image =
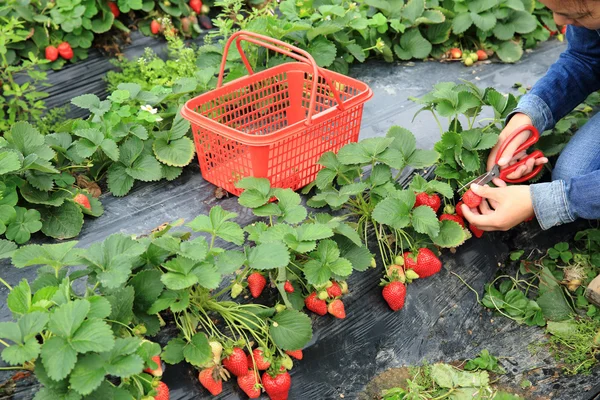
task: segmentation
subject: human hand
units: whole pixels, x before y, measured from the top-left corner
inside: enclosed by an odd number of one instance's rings
[[[496,157],[499,150],[506,139],[518,128],[525,125],[531,125],[532,121],[526,114],[518,113],[513,116],[500,135],[497,143],[492,149],[487,161],[487,171],[491,170],[496,163]],[[524,143],[530,137],[530,131],[524,131],[518,136],[508,145],[499,159],[498,164],[501,168],[512,165],[516,163],[527,155],[525,151],[515,154],[516,149]],[[524,164],[506,177],[509,179],[518,179],[532,172],[537,165],[545,164],[549,161],[545,156],[537,159],[530,159]],[[500,179],[496,178],[493,182],[499,186]]]
[[[465,219],[478,228],[484,231],[508,230],[534,215],[533,205],[528,185],[507,186],[500,180],[502,187],[492,188],[488,186],[471,185],[471,190],[476,194],[482,197],[482,202],[478,208],[472,209],[463,204],[462,209]]]

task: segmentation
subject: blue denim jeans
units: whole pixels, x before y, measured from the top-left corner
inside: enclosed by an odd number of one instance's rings
[[[593,219],[600,219],[600,114],[597,114],[573,137],[561,154],[553,172],[552,182],[535,184],[530,186],[534,210],[537,219],[543,229],[570,222],[578,218]],[[528,115],[537,129],[541,132],[552,128],[558,121],[572,110],[594,91],[600,90],[600,32],[579,27],[569,26],[567,30],[568,47],[550,68],[546,75],[537,82],[529,93],[522,97],[517,107],[508,118],[519,112]]]
[[[600,218],[600,113],[589,120],[575,135],[561,153],[552,173],[552,182],[535,184],[530,186],[536,216],[542,228],[547,229],[553,226],[571,222],[578,218],[593,219]]]

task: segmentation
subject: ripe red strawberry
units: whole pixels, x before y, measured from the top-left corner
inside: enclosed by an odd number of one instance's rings
[[[469,188],[463,195],[462,199],[463,203],[467,205],[470,208],[474,208],[479,206],[482,200],[482,198],[476,194],[470,189]]]
[[[488,58],[488,57],[487,53],[483,50],[479,50],[476,52],[479,61],[487,60]]]
[[[120,11],[118,7],[114,2],[110,1],[107,4],[115,18],[118,18],[120,14]]]
[[[52,61],[52,62],[57,60],[59,55],[58,50],[56,47],[49,45],[51,46],[47,46],[45,50],[45,58],[50,61]]]
[[[415,207],[425,205],[430,207],[437,213],[441,205],[441,200],[437,194],[428,195],[426,192],[416,193],[416,198]]]
[[[164,382],[160,382],[156,389],[158,395],[154,396],[154,400],[169,400],[169,391],[168,387]]]
[[[199,380],[202,386],[208,390],[213,396],[220,394],[222,391],[222,380],[217,376],[215,380],[215,375],[214,367],[213,367],[202,370],[199,374]]]
[[[393,311],[397,311],[403,308],[405,300],[406,294],[406,288],[404,284],[398,281],[394,281],[386,285],[383,289],[382,294],[385,300]]]
[[[433,275],[437,273],[441,270],[442,264],[432,251],[427,248],[419,248],[416,261],[412,258],[412,253],[408,252],[404,252],[405,268],[411,269],[419,275],[419,278],[425,278]]]
[[[293,293],[295,290],[293,286],[289,280],[285,282],[284,286],[284,290],[288,293]]]
[[[157,34],[159,33],[161,29],[161,25],[158,21],[154,20],[153,19],[150,25],[151,33],[153,34]]]
[[[564,25],[561,29],[561,34],[565,35],[567,30],[567,25]]]
[[[249,371],[247,356],[243,350],[236,347],[232,350],[231,354],[222,361],[223,366],[231,373],[236,376],[242,376],[248,373],[248,369]]]
[[[464,218],[464,215],[461,207],[463,203],[463,201],[459,201],[456,205],[456,210],[455,208],[456,213],[459,217]]]
[[[152,356],[152,361],[156,363],[159,366],[155,369],[147,368],[144,371],[156,377],[159,377],[163,375],[162,363],[161,362],[160,356],[154,356],[153,358]]]
[[[249,370],[247,374],[243,376],[238,376],[237,381],[238,385],[242,390],[250,399],[254,399],[259,398],[261,394],[260,383],[258,373],[254,370]]]
[[[263,352],[262,349],[257,348],[253,350],[252,355],[248,355],[247,361],[250,368],[252,368],[254,364],[255,362],[256,364],[256,368],[259,370],[266,370],[270,367],[271,363],[263,356]],[[252,356],[254,357],[254,361],[253,363]]]
[[[298,360],[302,360],[303,358],[303,353],[301,349],[300,350],[296,350],[290,351],[291,350],[285,351],[285,353],[294,358]]]
[[[529,222],[533,220],[534,219],[534,215],[531,215],[533,216],[527,218],[527,219],[524,220],[524,222]]]
[[[478,238],[479,238],[483,235],[484,231],[476,227],[475,225],[471,224],[470,223],[469,227],[474,236],[475,236]]]
[[[79,204],[85,208],[89,210],[91,210],[91,205],[87,196],[81,193],[78,193],[73,199],[74,202]]]
[[[335,317],[340,319],[344,319],[346,316],[344,305],[342,301],[343,300],[337,299],[333,301],[328,305],[328,312]]]
[[[73,55],[73,51],[69,43],[67,42],[62,42],[57,48],[58,52],[62,58],[68,60],[72,59]]]
[[[307,309],[317,314],[322,316],[326,315],[328,311],[327,303],[323,300],[321,300],[317,297],[317,293],[315,291],[305,298],[305,304]]]
[[[465,226],[463,219],[459,215],[453,214],[442,214],[439,219],[441,221],[448,220],[456,222],[464,228]]]
[[[189,3],[190,8],[197,14],[201,14],[202,8],[202,1],[200,0],[190,0]]]
[[[266,279],[261,273],[255,272],[248,276],[247,280],[249,289],[253,297],[256,298],[260,296],[267,283]]]
[[[327,288],[327,292],[330,298],[334,298],[342,296],[342,290],[338,283],[334,281],[331,287]]]
[[[273,400],[287,400],[290,387],[291,387],[291,377],[287,371],[276,375],[278,376],[273,377],[266,372],[263,374],[262,379],[263,386],[268,396]]]
[[[453,48],[449,50],[452,59],[460,59],[462,56],[462,51],[458,48]]]

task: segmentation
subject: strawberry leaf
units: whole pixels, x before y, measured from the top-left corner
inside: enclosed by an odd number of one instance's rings
[[[177,257],[162,265],[170,272],[168,272],[161,276],[161,280],[165,285],[168,288],[172,290],[179,290],[187,288],[198,282],[198,277],[191,272],[198,263],[194,261],[183,257]]]
[[[42,362],[50,378],[56,381],[59,381],[67,377],[74,367],[77,360],[77,353],[70,345],[65,338],[58,336],[54,336],[44,342],[41,349],[41,354]]]
[[[35,359],[39,356],[41,346],[40,345],[37,339],[32,337],[28,339],[23,343],[15,344],[5,348],[1,354],[2,359],[10,365],[21,365],[28,361]]]
[[[199,285],[207,289],[216,289],[220,283],[222,278],[220,273],[216,266],[212,264],[207,262],[203,262],[196,266],[192,271],[192,272],[197,278]]]
[[[31,307],[31,290],[28,282],[26,279],[22,279],[18,286],[13,287],[7,297],[7,304],[9,309],[14,313],[18,315],[28,313]]]
[[[175,338],[170,340],[166,346],[165,346],[161,355],[162,360],[169,364],[175,364],[179,363],[184,360],[184,356],[183,351],[186,346],[185,340],[179,338]]]
[[[411,216],[412,224],[414,228],[417,232],[426,234],[432,237],[437,236],[440,230],[440,224],[437,218],[435,213],[431,207],[427,206],[419,206],[414,209]]]
[[[122,234],[113,234],[102,242],[92,244],[84,254],[84,262],[92,271],[92,275],[96,275],[101,284],[108,288],[116,288],[124,284],[130,275],[134,260],[145,251],[145,247],[141,244],[127,236]]]
[[[130,191],[133,186],[135,179],[126,173],[126,168],[123,164],[119,163],[113,163],[109,168],[107,174],[107,179],[108,187],[114,196],[120,197],[126,195]]]
[[[386,198],[376,205],[372,213],[372,217],[375,221],[389,226],[396,229],[401,229],[409,225],[410,221],[409,213],[411,208],[404,202],[398,199],[392,198]]]
[[[246,259],[245,255],[241,252],[234,250],[227,250],[220,254],[216,257],[215,264],[219,271],[223,275],[233,273],[243,265]]]
[[[200,236],[192,240],[182,242],[178,254],[196,261],[202,261],[206,258],[208,251],[208,244],[205,238]]]
[[[62,239],[73,238],[79,234],[83,225],[83,214],[79,206],[71,201],[63,203],[60,207],[50,207],[46,208],[43,217],[41,229],[45,235],[58,239]]]
[[[248,266],[252,269],[259,270],[266,270],[280,267],[287,266],[290,260],[290,256],[286,245],[280,242],[260,244],[248,250],[247,261]]]
[[[106,296],[106,299],[111,303],[111,313],[108,319],[125,324],[129,324],[133,318],[133,308],[135,293],[133,287],[129,286],[111,292],[111,294]]]
[[[182,167],[188,165],[193,158],[195,149],[192,140],[186,137],[181,137],[181,138],[169,141],[162,139],[158,139],[154,141],[153,146],[154,153],[157,159],[164,164],[171,166]]]
[[[14,252],[18,247],[15,243],[8,240],[0,239],[0,259],[12,257],[14,253]]]
[[[305,219],[307,215],[306,208],[300,205],[301,199],[299,194],[290,189],[273,189],[273,195],[279,200],[277,205],[281,211],[281,216],[277,219],[290,224],[295,224],[299,223]]]
[[[90,303],[84,299],[78,299],[67,303],[58,307],[50,317],[49,326],[50,331],[56,335],[67,338],[71,338],[80,327],[85,319],[90,309]]]
[[[440,231],[437,236],[432,238],[433,242],[437,245],[441,247],[447,248],[456,247],[462,244],[467,238],[465,231],[459,224],[453,221],[445,220],[440,223]]]
[[[98,319],[103,319],[108,317],[111,313],[111,306],[109,301],[105,297],[99,296],[92,296],[87,298],[90,304],[90,310],[88,313],[87,317],[91,319],[95,318]],[[39,292],[38,291],[34,297],[34,302],[37,296]],[[50,287],[44,289],[55,289],[57,288]]]
[[[273,317],[272,322],[269,328],[269,332],[276,346],[284,350],[295,350],[304,348],[312,338],[312,328],[310,318],[304,313],[294,310],[284,310]]]
[[[204,333],[196,333],[192,338],[190,342],[185,345],[183,349],[183,355],[186,361],[191,364],[195,366],[200,367],[204,364],[208,362],[212,357],[212,352],[206,336]]]
[[[83,395],[85,395],[90,393],[100,386],[104,379],[106,373],[104,367],[103,359],[98,354],[89,354],[82,357],[80,357],[70,375],[69,381],[72,389]]]
[[[224,240],[239,245],[243,244],[244,240],[244,233],[238,224],[227,220],[235,218],[237,214],[225,211],[221,206],[211,207],[209,216],[201,215],[197,217],[192,221],[185,225],[197,232],[206,232],[219,237]]]

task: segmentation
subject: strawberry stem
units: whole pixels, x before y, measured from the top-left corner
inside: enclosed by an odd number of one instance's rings
[[[0,277],[0,283],[1,283],[7,287],[11,292],[13,289],[7,282]]]

